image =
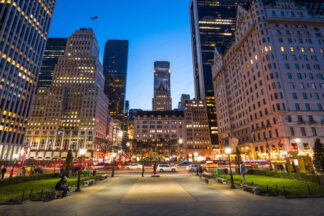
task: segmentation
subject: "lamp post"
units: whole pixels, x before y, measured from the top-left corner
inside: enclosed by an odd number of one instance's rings
[[[198,155],[198,154],[196,151],[194,154],[194,161],[196,162],[197,168],[196,176],[199,176],[199,167],[197,159]]]
[[[77,188],[75,191],[76,192],[80,192],[81,190],[80,185],[81,173],[83,166],[83,157],[86,152],[86,149],[80,149],[79,152],[80,156],[81,154],[81,159],[82,167],[81,165],[78,173],[78,177]]]
[[[270,148],[267,137],[266,140],[267,148],[267,152],[269,157],[269,164],[270,162],[269,166],[271,167],[269,167],[271,172],[272,170],[271,155],[270,150]]]
[[[228,147],[226,148],[225,149],[225,153],[228,154],[229,166],[230,170],[231,184],[231,188],[234,189],[235,189],[234,184],[232,171],[231,166],[230,155],[232,150],[230,150],[232,149]]]
[[[111,177],[114,177],[114,171],[115,161],[116,153],[114,153],[112,154],[113,158],[112,170]]]

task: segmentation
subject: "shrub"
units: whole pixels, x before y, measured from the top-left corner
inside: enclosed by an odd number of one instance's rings
[[[8,178],[0,181],[0,187],[2,186],[6,186],[8,185],[22,183],[30,181],[34,181],[44,179],[58,178],[59,177],[59,173],[53,173],[49,174],[40,174],[29,176],[17,176],[12,178]]]
[[[318,182],[317,176],[313,174],[292,173],[280,172],[270,171],[258,170],[248,170],[248,172],[247,174],[257,175],[261,175],[273,177],[289,179],[294,179],[299,180],[316,183]]]

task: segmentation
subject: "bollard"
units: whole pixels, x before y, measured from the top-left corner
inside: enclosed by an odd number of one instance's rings
[[[23,191],[22,194],[22,201],[21,199],[22,203],[24,201],[24,197],[25,191]]]
[[[283,184],[284,196],[286,196],[286,192],[285,187]]]
[[[276,188],[277,196],[279,194],[277,184],[276,183]]]
[[[311,195],[311,191],[309,185],[307,185],[308,190],[309,194],[310,195]]]

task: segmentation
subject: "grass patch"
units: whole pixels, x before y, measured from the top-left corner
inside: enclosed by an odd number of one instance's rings
[[[6,202],[7,201],[21,201],[23,196],[23,191],[24,193],[24,200],[31,200],[43,198],[47,196],[48,196],[49,191],[53,190],[54,189],[56,184],[60,179],[61,178],[55,178],[51,179],[46,179],[34,181],[5,186],[1,186],[0,189],[0,201]],[[68,178],[68,184],[72,187],[76,185],[78,179],[77,177],[75,178]],[[84,181],[93,178],[97,179],[97,178],[101,176],[98,176],[94,177],[82,177],[80,181]],[[43,189],[43,195],[41,191],[42,191]],[[31,191],[32,189],[32,193],[31,195]]]
[[[318,184],[310,182],[302,181],[303,180],[290,179],[271,177],[267,176],[253,175],[246,175],[246,180],[248,184],[259,186],[263,192],[267,192],[271,194],[290,195],[324,195],[324,188],[320,188]],[[237,184],[241,184],[243,180],[241,175],[233,175],[234,183]],[[230,175],[220,175],[220,177],[230,179]]]

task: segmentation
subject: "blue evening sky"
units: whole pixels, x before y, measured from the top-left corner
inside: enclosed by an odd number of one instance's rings
[[[51,26],[49,37],[68,37],[76,30],[82,27],[90,27],[94,29],[100,46],[100,59],[102,63],[105,42],[109,39],[128,39],[130,43],[126,95],[126,99],[130,101],[130,108],[139,108],[148,110],[152,108],[153,86],[153,62],[159,60],[166,60],[171,62],[171,91],[173,102],[173,107],[176,107],[182,93],[186,93],[194,97],[193,78],[189,15],[189,0],[57,0],[56,6]],[[90,17],[98,16],[98,21],[91,21]]]

